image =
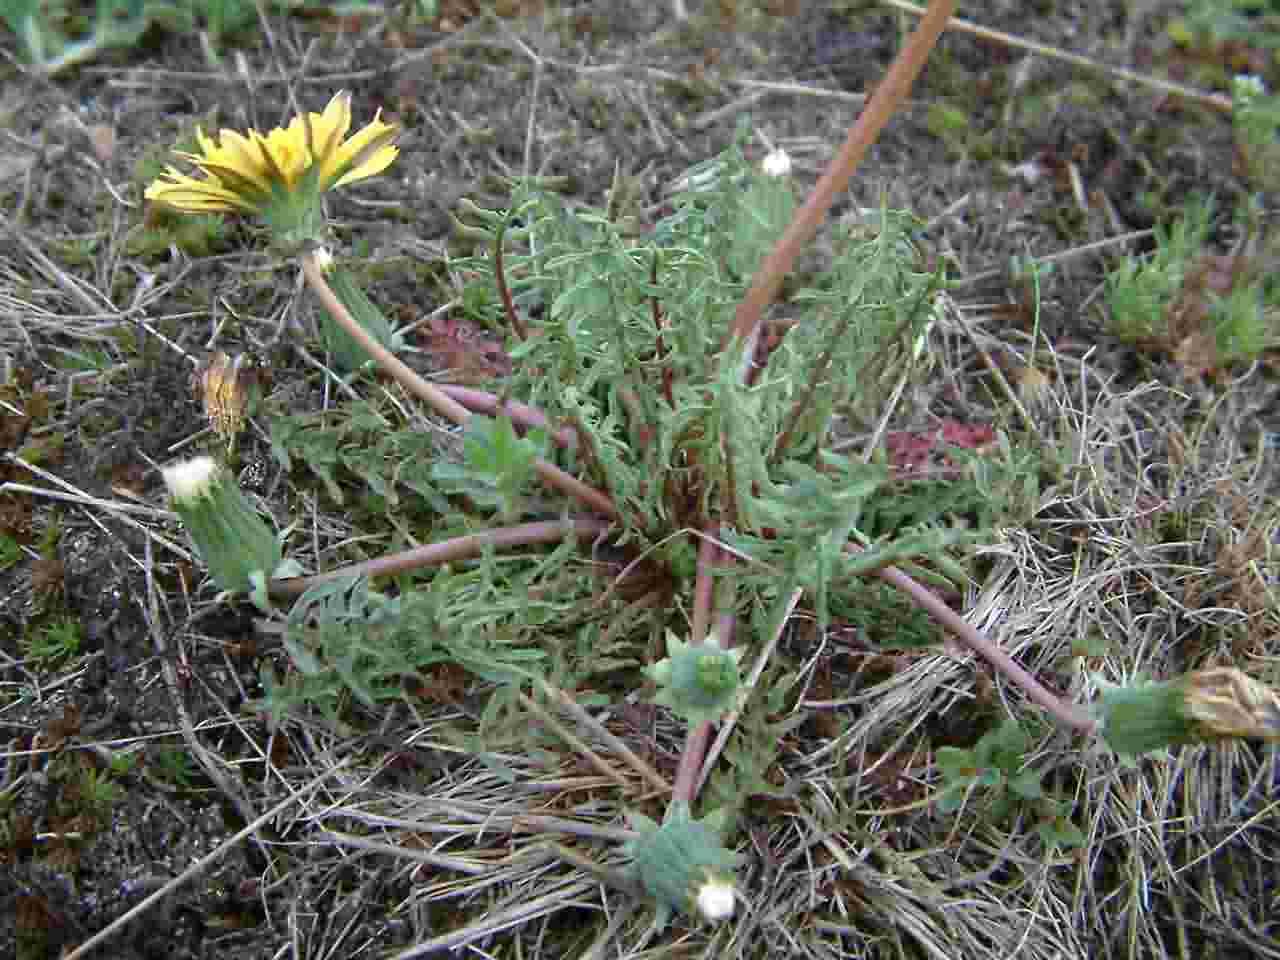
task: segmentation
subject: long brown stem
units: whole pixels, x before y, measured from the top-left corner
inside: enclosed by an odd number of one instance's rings
[[[909,92],[955,8],[956,0],[934,0],[905,47],[894,61],[863,112],[859,116],[837,156],[755,275],[751,287],[737,309],[732,329],[733,336],[744,344],[743,363],[749,367],[765,309],[774,298],[801,251],[817,231],[838,194],[844,190],[867,151]]]
[[[474,388],[453,384],[439,384],[438,389],[463,405],[473,413],[508,416],[516,424],[526,428],[544,430],[559,447],[573,449],[577,442],[576,432],[568,427],[553,430],[549,418],[541,410],[526,404],[508,399],[501,400],[494,394]]]
[[[955,0],[935,0],[915,33],[894,62],[863,113],[858,118],[840,152],[753,278],[753,283],[737,309],[731,332],[741,351],[741,382],[748,383],[765,308],[774,298],[802,249],[812,238],[823,221],[838,192],[846,187],[862,158],[909,91],[955,7]],[[692,803],[710,727],[704,724],[690,732],[682,754],[672,799]],[[710,574],[704,572],[703,551],[700,547],[694,613],[694,642],[701,642],[710,612],[702,612],[703,622],[699,622],[701,590],[708,593],[706,604],[709,611]]]
[[[816,233],[837,195],[847,185],[865,153],[909,91],[955,7],[955,0],[935,0],[915,33],[893,64],[848,136],[844,146],[753,278],[753,283],[737,309],[731,332],[741,352],[740,382],[748,384],[765,308],[774,298],[802,249]],[[710,724],[702,724],[690,731],[682,752],[672,799],[692,806],[709,737]],[[695,593],[693,642],[701,642],[709,623],[712,580],[710,570],[720,551],[704,539],[700,547]]]
[[[400,573],[478,556],[487,548],[502,549],[533,544],[555,542],[572,535],[580,539],[594,539],[610,528],[609,522],[596,517],[579,516],[560,521],[543,521],[479,532],[380,557],[313,576],[274,580],[268,584],[269,593],[276,596],[297,596],[318,583],[339,577],[363,574],[370,577]]]
[[[692,644],[700,644],[707,640],[711,621],[714,592],[714,568],[723,555],[715,541],[719,526],[713,525],[706,531],[710,536],[700,537],[694,595]],[[703,722],[689,730],[682,748],[675,781],[672,790],[672,802],[679,802],[691,807],[696,797],[699,776],[710,737],[711,723]],[[717,629],[717,641],[727,647],[732,642],[729,636],[720,637]],[[722,625],[731,631],[733,622],[731,617]]]
[[[315,253],[306,253],[301,258],[302,268],[309,284],[331,316],[352,336],[377,364],[408,391],[426,402],[437,412],[460,425],[468,422],[472,415],[468,409],[441,389],[425,380],[370,336],[354,318],[329,287]],[[577,500],[592,509],[614,520],[622,518],[620,512],[610,498],[545,460],[539,459],[534,464],[534,472],[545,484]]]
[[[436,412],[457,424],[465,424],[471,417],[471,412],[436,386],[426,381],[373,338],[350,313],[329,287],[315,253],[309,252],[301,256],[301,265],[307,281],[327,312],[361,347],[378,365],[410,393],[426,402]]]
[[[1086,713],[1073,707],[1052,693],[1007,654],[956,613],[931,591],[895,567],[885,567],[876,571],[876,575],[908,595],[914,602],[955,635],[959,640],[984,659],[1026,693],[1031,700],[1044,708],[1061,724],[1089,735],[1096,731],[1096,721]]]
[[[497,289],[509,322],[512,328],[520,340],[527,340],[529,335],[527,328],[515,307],[506,281],[503,254],[503,246],[505,231],[505,223],[495,231],[493,252],[494,260],[494,272]]]

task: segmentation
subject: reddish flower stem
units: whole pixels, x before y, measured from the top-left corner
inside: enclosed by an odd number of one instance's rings
[[[718,525],[710,525],[706,532],[708,536],[699,538],[696,578],[695,582],[691,644],[701,644],[708,638],[714,594],[714,568],[724,556],[713,538],[718,532]],[[675,781],[672,790],[672,801],[683,803],[691,807],[696,797],[699,776],[710,737],[711,723],[703,722],[689,729],[681,753]],[[732,645],[733,616],[729,614],[721,617],[716,634],[717,643],[727,649]],[[728,631],[721,635],[720,629]]]
[[[324,307],[339,325],[350,334],[378,365],[413,395],[425,401],[433,410],[460,425],[470,421],[472,412],[436,385],[429,383],[370,336],[338,299],[329,286],[314,252],[302,254],[301,263],[305,277]],[[610,498],[545,460],[539,459],[534,463],[534,471],[544,484],[577,500],[589,508],[614,520],[621,520],[621,514]]]
[[[501,403],[497,396],[489,392],[454,384],[439,384],[438,389],[473,412],[495,416],[501,414],[510,417],[513,423],[526,428],[545,430],[557,445],[566,449],[573,449],[577,442],[575,431],[570,428],[552,429],[550,420],[541,410],[526,404],[510,400]]]
[[[493,253],[494,259],[494,271],[497,289],[510,324],[520,340],[527,340],[529,335],[527,328],[515,307],[506,281],[503,254],[503,245],[505,230],[505,224],[495,232]]]
[[[423,400],[436,412],[457,424],[464,424],[471,418],[471,412],[434,385],[424,379],[378,342],[354,319],[329,286],[314,251],[301,255],[300,262],[307,281],[327,312],[387,374],[394,378],[407,391]]]
[[[895,60],[862,114],[853,126],[841,150],[753,278],[753,282],[735,314],[728,349],[740,348],[740,380],[749,385],[765,308],[772,302],[802,249],[817,232],[838,193],[843,191],[872,143],[906,97],[954,9],[956,0],[934,0],[915,33]],[[672,799],[693,805],[711,724],[702,724],[690,730],[683,748]],[[710,617],[712,587],[711,569],[720,554],[709,538],[701,540],[694,602],[692,642],[697,643],[705,637]],[[727,636],[721,642],[731,642]]]
[[[486,548],[503,549],[534,544],[557,542],[570,535],[582,539],[595,539],[610,528],[611,524],[597,517],[579,516],[562,521],[543,521],[479,532],[380,557],[312,576],[273,580],[267,587],[273,596],[297,596],[318,583],[339,577],[362,574],[370,577],[400,573],[479,556]]]
[[[1075,708],[1051,692],[1000,648],[956,613],[931,591],[895,567],[885,567],[876,571],[876,575],[908,595],[914,602],[955,635],[959,640],[1025,692],[1032,701],[1040,705],[1061,724],[1087,735],[1095,734],[1097,725],[1095,718],[1083,711]]]
[[[754,276],[752,285],[737,309],[731,332],[743,345],[742,364],[749,369],[754,353],[765,308],[772,302],[801,251],[814,236],[838,194],[845,189],[867,151],[908,94],[956,6],[956,0],[933,0],[907,44],[896,58],[852,128],[843,146],[774,248]]]

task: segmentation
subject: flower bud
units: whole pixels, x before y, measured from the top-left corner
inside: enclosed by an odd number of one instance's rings
[[[634,859],[632,868],[641,886],[657,903],[659,925],[664,925],[673,912],[698,915],[709,921],[717,921],[731,916],[736,905],[732,874],[739,858],[722,846],[717,833],[707,822],[690,819],[687,809],[677,804],[661,826],[639,814],[631,814],[629,820],[641,835],[629,844],[629,851]]]
[[[772,151],[763,159],[761,166],[762,172],[769,176],[780,177],[790,175],[792,168],[792,160],[786,151],[779,148]]]
[[[731,883],[723,879],[709,879],[698,891],[696,898],[696,906],[699,913],[704,919],[714,922],[732,916],[735,908],[735,892]]]
[[[1102,691],[1100,707],[1101,733],[1106,742],[1119,753],[1134,756],[1173,745],[1190,742],[1193,738],[1191,722],[1183,710],[1183,689],[1181,679],[1159,683],[1138,684],[1128,687],[1106,685]]]
[[[237,355],[234,359],[222,351],[216,351],[193,377],[193,385],[197,391],[210,424],[219,437],[226,442],[229,451],[233,449],[238,435],[244,427],[251,399],[259,390],[260,371],[246,355]]]
[[[1238,105],[1246,107],[1251,106],[1253,102],[1265,95],[1266,91],[1264,83],[1258,75],[1242,74],[1232,78],[1232,96]]]
[[[1273,741],[1280,740],[1280,698],[1271,688],[1241,671],[1233,668],[1212,668],[1191,672],[1185,679],[1185,711],[1195,723],[1201,737],[1250,737]]]
[[[685,643],[668,631],[668,657],[646,669],[646,673],[661,687],[653,700],[657,703],[668,707],[692,724],[717,721],[727,712],[738,707],[741,683],[739,665],[744,649],[726,650],[719,646],[713,635],[704,643],[693,645]]]
[[[242,592],[251,590],[253,573],[261,571],[269,577],[281,562],[281,550],[275,535],[241,491],[228,471],[210,457],[200,457],[163,469],[163,478],[172,498],[172,504],[190,535],[211,576],[223,591]]]
[[[1230,737],[1249,737],[1275,741],[1280,740],[1280,697],[1267,686],[1235,668],[1213,668],[1193,672],[1169,681],[1124,687],[1104,687],[1101,699],[1102,736],[1117,752],[1134,755],[1174,745]]]

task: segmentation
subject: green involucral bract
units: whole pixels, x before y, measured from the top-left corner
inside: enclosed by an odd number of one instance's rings
[[[332,267],[326,274],[326,280],[337,298],[347,309],[351,315],[377,343],[394,353],[401,345],[395,335],[390,321],[377,305],[370,299],[348,270],[342,267]],[[342,372],[352,372],[373,361],[366,352],[347,331],[336,322],[326,310],[320,314],[321,335],[335,368]]]
[[[1185,710],[1185,682],[1181,678],[1167,682],[1142,684],[1129,687],[1103,686],[1099,713],[1102,721],[1102,736],[1113,749],[1122,754],[1135,755],[1175,745],[1191,742],[1195,737],[1195,723]]]
[[[172,504],[190,535],[211,576],[222,590],[245,593],[251,589],[253,574],[260,572],[269,577],[282,560],[280,545],[274,533],[241,491],[227,470],[208,457],[200,457],[163,469],[163,476],[172,499]]]
[[[743,649],[725,650],[717,644],[713,635],[707,642],[695,645],[687,644],[668,631],[667,637],[669,657],[647,668],[647,674],[660,686],[654,702],[668,707],[692,724],[717,721],[727,712],[737,708],[741,683],[739,669]]]
[[[702,915],[704,919],[717,920],[730,915],[733,909],[733,872],[739,858],[721,845],[717,829],[708,824],[713,818],[698,822],[690,818],[687,808],[678,804],[673,806],[666,821],[660,826],[641,814],[629,815],[630,824],[642,834],[627,846],[633,858],[632,870],[645,892],[656,901],[658,926],[665,926],[673,912]]]

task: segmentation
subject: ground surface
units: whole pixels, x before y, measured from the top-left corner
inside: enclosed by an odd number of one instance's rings
[[[449,298],[440,259],[465,244],[450,228],[460,198],[500,206],[505,175],[559,176],[570,199],[601,206],[615,186],[642,218],[684,169],[724,148],[748,116],[756,155],[784,146],[802,183],[816,179],[914,20],[871,4],[693,3],[683,23],[666,3],[541,4],[497,21],[450,2],[434,28],[328,18],[272,20],[270,34],[228,52],[221,70],[206,66],[198,42],[154,31],[141,48],[47,82],[4,68],[0,108],[0,360],[0,450],[0,480],[70,495],[70,501],[12,491],[0,498],[0,527],[23,548],[0,572],[0,728],[7,743],[0,817],[0,956],[55,957],[113,920],[324,769],[351,769],[227,852],[98,952],[111,957],[350,957],[421,943],[546,895],[563,904],[475,941],[499,955],[579,956],[645,949],[644,923],[600,887],[519,841],[494,779],[422,733],[424,719],[394,710],[371,730],[332,729],[319,719],[282,730],[245,708],[271,644],[254,633],[251,610],[220,607],[181,552],[182,529],[145,508],[165,506],[156,465],[206,426],[189,381],[207,351],[250,352],[271,370],[271,402],[297,412],[330,401],[314,370],[313,305],[242,224],[209,235],[203,257],[151,240],[140,193],[172,145],[194,127],[267,128],[348,88],[358,124],[379,108],[406,127],[402,157],[386,177],[332,201],[341,237],[384,265],[373,291],[402,325],[424,317]],[[1161,349],[1137,350],[1104,333],[1099,283],[1118,256],[1150,249],[1149,236],[1077,250],[1167,220],[1192,190],[1216,193],[1226,211],[1242,203],[1229,118],[1219,110],[990,41],[952,33],[837,209],[908,207],[929,225],[922,239],[960,283],[953,296],[998,364],[1017,375],[1033,323],[1027,287],[1007,272],[1013,256],[1058,259],[1040,282],[1040,333],[1057,354],[1054,383],[1071,394],[1081,463],[1108,474],[1097,486],[1059,492],[1030,531],[1011,531],[983,589],[964,601],[974,618],[1042,673],[1091,623],[1123,642],[1178,637],[1176,665],[1277,655],[1274,623],[1247,573],[1219,559],[1264,524],[1276,483],[1260,447],[1280,423],[1269,365],[1200,378]],[[1131,775],[1081,781],[1075,811],[1091,845],[1035,871],[1043,850],[1001,847],[1005,835],[947,818],[823,826],[798,817],[775,829],[762,820],[745,843],[744,898],[761,909],[726,933],[678,929],[647,942],[727,955],[969,955],[1276,956],[1275,755],[1234,746]],[[985,25],[1134,71],[1210,83],[1224,66],[1173,52],[1164,30],[1176,3],[990,2],[960,8]],[[943,377],[902,404],[896,428],[993,418],[973,345],[956,331],[937,347]],[[874,692],[881,710],[936,710],[990,681],[946,659],[914,660]],[[300,520],[315,541],[353,533],[283,476],[257,423],[241,449],[278,521]],[[533,770],[522,808],[589,816],[599,785],[580,770]],[[429,826],[382,840],[460,859],[419,863],[335,841],[335,833],[372,833],[376,816]],[[1143,506],[1183,496],[1181,554],[1141,540]],[[803,727],[787,774],[797,784],[815,778],[832,723]],[[902,806],[925,795],[905,758],[898,781],[878,773],[875,806]],[[37,660],[30,639],[79,629],[78,654]],[[1137,584],[1133,571],[1158,560],[1206,574]],[[410,340],[423,370],[439,366],[426,325]],[[871,723],[868,687],[841,722]],[[190,744],[209,750],[224,783],[211,782]],[[83,500],[85,495],[140,508],[131,514]],[[1221,249],[1238,240],[1222,217]]]

